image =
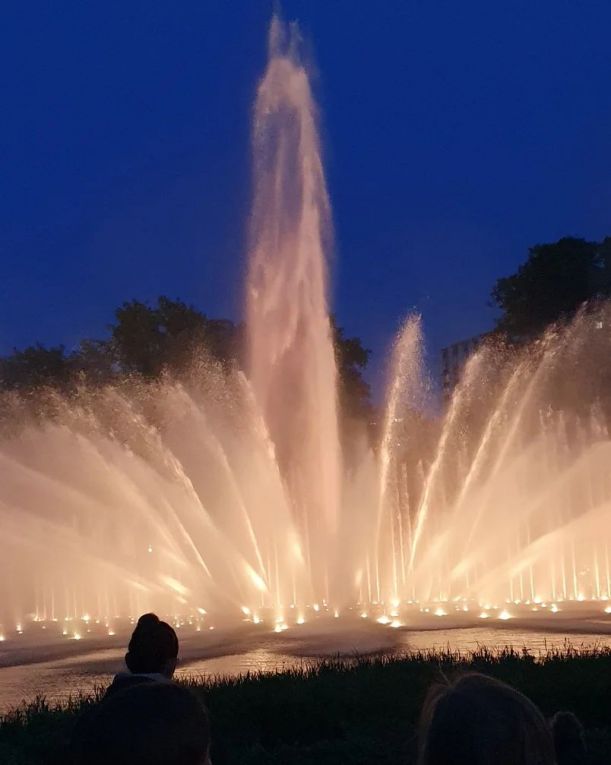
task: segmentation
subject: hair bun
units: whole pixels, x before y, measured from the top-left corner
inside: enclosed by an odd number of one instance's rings
[[[141,616],[138,620],[136,627],[136,629],[151,629],[156,627],[161,623],[157,615],[153,613],[148,613]]]

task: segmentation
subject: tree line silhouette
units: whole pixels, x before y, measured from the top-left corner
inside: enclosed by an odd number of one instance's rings
[[[116,311],[106,339],[84,339],[75,350],[69,351],[62,345],[48,346],[38,343],[12,353],[0,359],[0,385],[6,390],[29,392],[41,387],[58,388],[66,392],[78,384],[100,385],[109,384],[128,376],[138,376],[144,380],[153,380],[168,372],[178,379],[190,369],[203,350],[213,360],[223,365],[244,365],[244,326],[225,319],[215,319],[180,300],[161,296],[152,304],[134,300],[123,303]],[[513,343],[521,343],[535,338],[552,323],[569,320],[584,303],[611,297],[611,236],[597,242],[567,236],[554,243],[536,245],[530,248],[527,258],[514,274],[497,280],[492,291],[492,302],[500,310],[495,331]],[[363,376],[371,354],[358,337],[349,337],[331,316],[331,325],[338,367],[340,404],[343,415],[351,419],[368,419],[372,411],[370,387]]]
[[[168,373],[177,380],[188,374],[203,353],[211,360],[224,366],[244,367],[244,327],[229,320],[209,318],[206,314],[180,300],[161,296],[152,304],[134,300],[124,303],[114,311],[114,322],[108,326],[109,336],[104,339],[85,339],[69,353],[63,345],[48,347],[39,343],[13,352],[0,360],[0,384],[4,389],[27,393],[45,386],[67,392],[79,385],[106,385],[134,375],[145,381],[155,380]],[[362,375],[371,355],[358,337],[348,337],[332,315],[331,324],[339,377],[339,398],[343,415],[351,419],[367,419],[370,411],[370,387]]]

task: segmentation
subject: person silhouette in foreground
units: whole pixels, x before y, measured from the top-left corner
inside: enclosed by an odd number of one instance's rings
[[[132,686],[152,682],[170,682],[173,676],[176,668],[179,647],[178,640],[175,630],[168,624],[162,621],[153,613],[147,613],[140,617],[129,642],[128,651],[125,657],[125,661],[128,671],[117,674],[106,692],[107,696]]]
[[[92,712],[76,732],[73,743],[73,762],[77,765],[210,765],[209,755],[210,737],[208,717],[204,707],[192,692],[173,683],[151,681],[125,688],[106,697]]]
[[[572,712],[566,711],[560,711],[555,714],[551,721],[551,726],[556,754],[557,765],[583,765],[586,761],[587,753],[584,730],[582,724]]]
[[[449,685],[435,685],[429,691],[422,712],[419,735],[419,765],[555,765],[554,747],[550,729],[540,710],[525,696],[509,686],[493,678],[471,672]]]

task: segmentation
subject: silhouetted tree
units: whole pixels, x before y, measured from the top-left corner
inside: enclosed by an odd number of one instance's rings
[[[115,358],[111,342],[107,340],[93,340],[85,339],[79,345],[77,349],[70,357],[71,365],[76,377],[80,377],[90,383],[97,384],[103,384],[111,381],[119,374],[119,368]]]
[[[611,236],[599,243],[573,238],[564,238],[555,243],[538,245],[530,249],[528,258],[514,275],[498,280],[492,294],[494,301],[503,311],[496,328],[515,343],[527,342],[540,334],[551,324],[570,321],[581,307],[585,305],[584,327],[587,332],[587,343],[570,346],[562,356],[563,372],[555,375],[548,391],[548,406],[581,416],[587,415],[593,403],[597,401],[611,426],[611,370],[608,339],[609,310],[600,303],[611,296]]]
[[[235,361],[240,365],[242,358],[243,336],[243,325],[239,324],[235,325],[232,321],[224,319],[207,319],[206,322],[204,343],[208,352],[214,359],[225,363]]]
[[[102,385],[132,373],[153,380],[165,371],[178,376],[189,370],[192,364],[204,352],[215,360],[225,364],[241,364],[243,327],[227,320],[210,319],[202,312],[182,301],[160,296],[153,305],[136,300],[125,302],[115,312],[115,322],[110,325],[110,337],[105,340],[83,340],[73,354],[67,355],[63,346],[47,348],[39,344],[14,353],[0,361],[0,385],[6,389],[25,390],[46,385],[64,389],[82,380],[94,385]],[[338,369],[340,409],[343,423],[371,420],[370,387],[362,376],[371,354],[357,337],[347,337],[332,317],[333,338]]]
[[[351,419],[368,419],[371,415],[370,387],[363,377],[363,373],[368,363],[371,351],[363,346],[362,341],[357,337],[346,337],[344,329],[338,326],[334,316],[332,315],[331,320],[339,382],[339,399],[342,416]]]
[[[6,389],[19,390],[25,390],[47,385],[55,387],[61,387],[67,384],[71,378],[72,368],[70,358],[66,356],[64,346],[60,345],[48,348],[41,344],[37,344],[21,350],[14,349],[13,353],[0,361],[0,378],[2,386]]]
[[[227,361],[235,357],[235,338],[237,331],[234,324],[228,321],[210,320],[203,313],[181,301],[160,296],[156,305],[151,306],[136,300],[125,303],[115,311],[116,322],[111,327],[111,344],[116,360],[123,370],[129,373],[137,373],[149,378],[157,377],[165,368],[175,373],[180,372],[187,368],[204,348],[217,359]]]
[[[203,313],[181,301],[161,296],[153,307],[136,300],[124,303],[115,313],[116,321],[111,327],[111,343],[116,361],[124,371],[154,378],[166,369],[176,373],[188,368],[203,348],[215,359],[224,362],[240,362],[241,328],[230,321],[209,319]],[[352,419],[366,419],[370,412],[370,389],[362,374],[368,362],[370,351],[364,348],[359,338],[345,336],[344,330],[332,319],[335,349],[338,368],[340,405],[343,416]]]
[[[528,257],[515,274],[498,280],[492,292],[493,302],[503,311],[496,327],[499,331],[518,341],[527,340],[539,334],[553,322],[570,319],[583,303],[611,295],[611,238],[607,238],[601,243],[589,242],[582,239],[566,237],[553,244],[541,244],[530,248]]]

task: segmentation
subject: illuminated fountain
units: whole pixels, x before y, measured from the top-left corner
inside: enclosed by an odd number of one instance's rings
[[[422,398],[422,383],[412,368],[420,344],[417,320],[409,320],[396,347],[394,387],[387,409],[385,433],[380,454],[382,534],[376,554],[376,582],[368,597],[417,601],[486,604],[500,604],[555,605],[562,601],[607,600],[611,591],[610,543],[611,529],[611,444],[603,404],[606,395],[604,366],[611,348],[607,327],[611,327],[611,311],[605,306],[578,316],[568,328],[550,330],[541,340],[521,350],[502,348],[490,341],[471,357],[444,414],[434,446],[424,464],[418,450],[419,424],[413,402]],[[394,399],[404,397],[404,416],[396,416]]]
[[[281,632],[321,614],[371,616],[391,626],[454,613],[504,620],[524,609],[564,610],[566,601],[606,601],[611,591],[611,446],[604,412],[604,364],[611,355],[608,309],[580,315],[568,328],[551,331],[539,342],[519,351],[486,344],[471,359],[442,417],[434,416],[424,369],[420,320],[410,317],[396,340],[377,443],[352,449],[350,459],[341,456],[335,360],[329,323],[327,261],[331,240],[330,209],[321,160],[315,109],[307,74],[299,59],[295,34],[275,20],[271,26],[268,68],[258,88],[253,131],[255,186],[246,306],[250,360],[247,373],[223,369],[203,358],[187,380],[87,388],[68,398],[44,391],[34,400],[5,397],[0,456],[0,638],[23,631],[25,624],[59,622],[62,635],[79,638],[90,623],[113,633],[115,622],[150,609],[208,627],[211,619],[248,619]]]

